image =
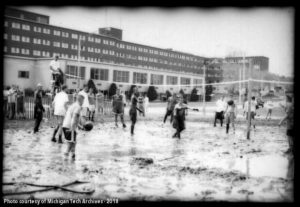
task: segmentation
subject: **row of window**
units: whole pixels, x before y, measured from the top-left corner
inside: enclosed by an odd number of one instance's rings
[[[90,71],[90,78],[95,80],[99,80],[108,81],[109,79],[109,69],[95,68],[92,67]],[[68,78],[75,78],[79,77],[84,80],[85,72],[85,67],[81,67],[79,72],[77,66],[69,65],[67,65],[66,76]],[[129,83],[129,71],[122,71],[114,70],[113,73],[113,81],[116,82],[122,82]],[[133,72],[133,84],[147,84],[148,75],[147,73],[143,73]],[[155,85],[163,85],[164,83],[163,79],[164,79],[163,75],[155,74],[151,74],[150,80],[150,84]],[[167,84],[170,85],[177,85],[178,83],[178,77],[174,76],[167,76]],[[180,77],[180,84],[185,85],[190,85],[191,83],[191,78]],[[192,79],[194,80],[194,84],[201,84],[203,80],[199,79]],[[80,72],[80,74],[77,73]]]
[[[180,54],[152,49],[134,46],[128,44],[118,43],[112,40],[103,39],[103,44],[117,47],[123,49],[142,52],[147,53],[158,55],[185,60],[203,63],[203,59],[197,59],[196,57]],[[56,29],[53,29],[53,35],[57,36],[61,36],[67,38],[71,37],[72,39],[76,39],[80,38],[80,40],[85,41],[86,41],[86,36],[84,35],[80,35],[72,33],[64,32],[61,31]],[[25,30],[30,31],[31,28],[30,25],[18,23],[13,21],[11,27],[15,29],[21,29]],[[47,28],[37,27],[39,26],[33,26],[33,31],[35,32],[47,34],[51,34],[51,30]],[[88,35],[87,41],[92,42],[101,43],[101,38],[92,37]],[[8,23],[6,20],[4,26],[8,27]]]

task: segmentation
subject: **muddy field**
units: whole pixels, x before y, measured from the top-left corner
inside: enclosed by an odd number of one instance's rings
[[[146,118],[139,116],[134,137],[130,135],[129,122],[126,129],[116,128],[109,118],[104,122],[97,122],[91,132],[79,131],[75,160],[63,156],[66,145],[50,142],[53,129],[53,123],[44,121],[38,134],[31,134],[33,121],[5,121],[4,138],[3,183],[17,182],[13,185],[3,185],[3,192],[13,192],[30,191],[42,188],[21,184],[24,182],[37,184],[60,185],[77,180],[89,182],[68,187],[70,189],[82,191],[95,191],[90,194],[83,194],[56,189],[28,194],[14,195],[8,195],[4,198],[15,198],[19,199],[34,198],[38,199],[47,198],[93,198],[97,199],[118,198],[120,203],[123,200],[135,200],[158,201],[165,200],[188,201],[257,201],[266,202],[293,201],[293,172],[292,157],[284,154],[288,147],[285,135],[285,127],[279,127],[275,125],[279,120],[267,121],[258,121],[257,129],[251,132],[251,140],[246,140],[246,124],[243,117],[239,116],[236,132],[226,135],[224,126],[213,127],[211,122],[198,120],[200,116],[204,119],[211,120],[209,116],[204,116],[196,112],[189,112],[186,125],[187,129],[183,132],[180,139],[171,138],[174,131],[169,122],[162,124],[164,108],[157,108],[153,107]]]

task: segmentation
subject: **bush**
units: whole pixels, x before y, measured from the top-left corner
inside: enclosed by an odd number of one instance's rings
[[[211,94],[213,93],[213,89],[212,85],[207,85],[205,88],[205,101],[210,101],[211,99]]]
[[[191,101],[198,101],[199,99],[198,95],[197,94],[197,90],[195,87],[191,92],[190,102]]]
[[[32,96],[33,98],[34,94],[34,90],[31,88],[25,88],[24,91],[25,96]]]
[[[116,94],[117,85],[114,83],[113,82],[110,86],[108,93],[108,95],[110,98],[114,95]]]
[[[157,92],[154,86],[149,86],[148,90],[147,95],[150,101],[156,100],[158,96]]]
[[[87,84],[89,89],[92,88],[93,88],[93,92],[94,94],[97,93],[97,89],[95,84],[94,83],[92,79],[90,79]]]

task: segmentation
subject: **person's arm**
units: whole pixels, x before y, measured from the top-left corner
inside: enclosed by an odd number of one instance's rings
[[[79,124],[80,114],[80,110],[78,110],[73,116],[71,122],[71,141],[74,142],[74,137],[76,128]]]
[[[281,119],[278,125],[278,126],[282,126],[280,125],[287,119],[288,115],[287,115],[282,119]]]

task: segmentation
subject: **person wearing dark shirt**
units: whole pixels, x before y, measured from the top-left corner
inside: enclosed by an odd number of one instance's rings
[[[114,94],[112,98],[113,99],[112,104],[113,112],[115,116],[115,123],[116,127],[118,127],[117,120],[118,116],[120,116],[121,121],[124,129],[126,126],[124,122],[123,113],[124,115],[124,99],[123,95],[120,94],[120,89],[118,89],[117,88],[115,96]]]
[[[41,122],[43,118],[43,113],[45,110],[42,103],[42,85],[40,84],[38,84],[37,89],[35,92],[34,97],[34,104],[35,102],[34,109],[34,117],[35,121],[34,132],[35,133],[39,131],[39,127]]]
[[[137,120],[137,109],[139,112],[143,112],[137,107],[138,101],[138,91],[137,87],[134,87],[133,89],[133,93],[131,97],[131,106],[129,112],[130,117],[131,121],[131,135],[133,135],[134,134],[134,130],[135,124]]]
[[[168,102],[165,116],[164,117],[164,124],[166,121],[168,116],[171,116],[170,123],[172,123],[173,119],[173,111],[176,104],[177,104],[176,93],[172,93],[174,94],[172,96],[168,98]]]

